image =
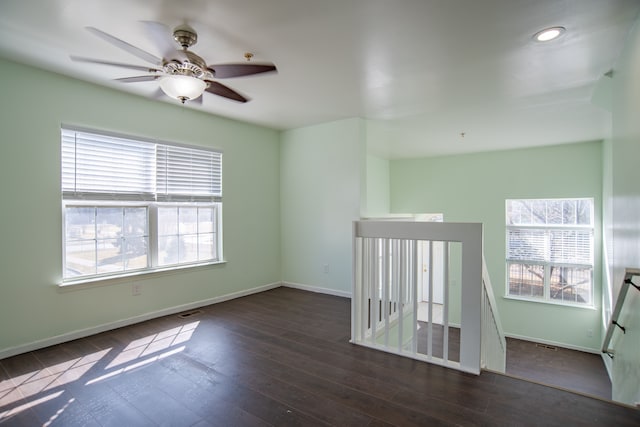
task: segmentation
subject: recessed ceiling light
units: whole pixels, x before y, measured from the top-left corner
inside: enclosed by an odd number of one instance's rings
[[[541,42],[545,42],[553,40],[557,38],[566,31],[565,27],[557,26],[556,27],[552,27],[544,29],[536,33],[533,37],[535,41]]]

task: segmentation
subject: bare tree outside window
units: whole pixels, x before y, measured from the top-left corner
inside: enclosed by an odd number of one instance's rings
[[[573,304],[592,305],[593,261],[593,199],[527,199],[525,200],[507,200],[506,207],[507,247],[507,295],[529,299]]]

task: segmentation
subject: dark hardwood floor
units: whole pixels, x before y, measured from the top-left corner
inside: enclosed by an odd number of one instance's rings
[[[458,362],[460,361],[460,329],[456,327],[449,327],[448,340],[448,360]],[[439,358],[443,358],[444,336],[444,325],[434,323],[432,327],[432,356]],[[428,333],[427,331],[429,323],[427,322],[418,321],[419,328],[417,334],[417,352],[428,356]]]
[[[598,354],[589,353],[527,341],[507,337],[506,373],[512,376],[605,399],[611,399],[612,393],[612,387],[602,357]],[[449,327],[448,348],[448,359],[452,361],[459,361],[460,339],[460,329],[455,327]],[[433,342],[432,353],[434,357],[443,358],[443,325],[433,324],[432,334]],[[418,352],[427,355],[427,334],[428,322],[418,322],[420,327],[418,331]]]
[[[600,355],[530,342],[511,338],[507,338],[507,355],[506,374],[542,383],[595,396],[604,399],[611,399],[612,393],[612,386]]]
[[[284,288],[274,290],[207,307],[186,318],[173,315],[6,359],[0,361],[0,425],[93,426],[287,426],[342,425],[347,426],[522,425],[567,426],[571,425],[636,426],[640,424],[640,411],[600,400],[488,372],[475,376],[349,344],[350,303],[348,299]]]

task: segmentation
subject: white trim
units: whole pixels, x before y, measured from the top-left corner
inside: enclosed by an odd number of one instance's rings
[[[601,356],[608,375],[609,380],[613,383],[613,375],[612,370],[613,368],[612,363],[612,359],[605,353],[600,352]]]
[[[480,369],[476,370],[462,365],[458,362],[443,359],[435,357],[429,357],[420,353],[413,353],[406,351],[399,351],[389,346],[377,345],[372,344],[369,342],[354,342],[352,338],[349,343],[355,344],[388,353],[411,358],[416,360],[462,371],[471,374],[480,375]]]
[[[511,295],[503,295],[502,298],[504,299],[525,302],[539,303],[558,306],[567,307],[571,307],[580,309],[599,310],[599,307],[593,304],[591,305],[566,302],[557,301],[552,299],[547,299],[531,297]]]
[[[579,346],[547,340],[542,339],[523,336],[516,334],[505,333],[505,337],[536,343],[544,344],[571,350],[575,350],[588,353],[597,354],[601,354],[600,350],[586,347]]]
[[[352,295],[351,292],[338,290],[329,288],[325,288],[311,285],[295,283],[291,282],[282,282],[282,286],[297,289],[318,293],[325,294],[347,298],[351,298]]]
[[[74,340],[97,334],[103,332],[161,317],[199,308],[266,291],[283,286],[282,282],[276,282],[265,285],[216,297],[184,304],[159,310],[104,324],[74,331],[32,342],[0,350],[0,359],[1,359]]]
[[[130,282],[134,279],[149,279],[149,276],[157,276],[174,274],[182,272],[189,269],[194,269],[215,266],[221,266],[227,263],[226,259],[214,261],[172,265],[172,266],[134,270],[118,274],[97,275],[80,279],[63,281],[57,284],[58,290],[62,292],[67,291],[85,289],[100,286],[104,286]]]

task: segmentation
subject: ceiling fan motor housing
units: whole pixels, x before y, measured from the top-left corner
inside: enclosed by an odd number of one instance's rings
[[[197,33],[189,26],[185,24],[175,28],[173,34],[174,39],[182,46],[183,50],[176,51],[176,58],[165,62],[163,65],[163,71],[168,74],[191,76],[201,79],[212,78],[212,73],[208,70],[207,65],[204,59],[187,49],[197,42]]]
[[[163,64],[163,70],[168,74],[175,74],[188,75],[199,78],[209,78],[210,73],[203,58],[187,50],[183,51],[177,51],[178,57],[183,59],[174,59],[167,61]]]
[[[173,34],[175,41],[179,43],[186,50],[197,42],[197,33],[190,26],[186,25],[182,25],[175,28]]]

